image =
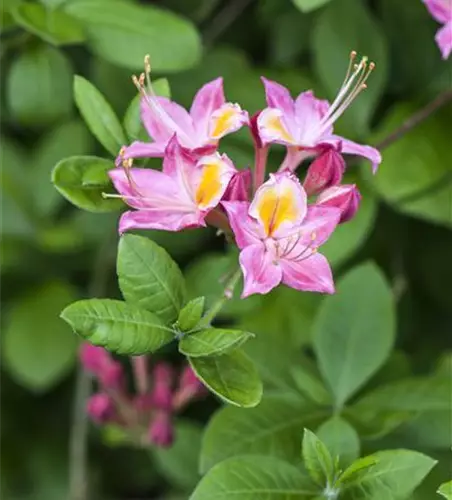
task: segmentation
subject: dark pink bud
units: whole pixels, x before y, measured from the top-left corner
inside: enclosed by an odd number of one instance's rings
[[[104,348],[95,346],[91,344],[87,343],[83,343],[80,348],[79,355],[80,362],[81,362],[84,369],[94,375],[98,375],[101,373],[105,366],[109,364],[112,359],[110,355]]]
[[[341,211],[341,216],[340,223],[346,222],[352,219],[358,210],[361,198],[361,195],[356,185],[342,185],[331,187],[323,191],[317,198],[316,205],[339,208]]]
[[[110,397],[105,393],[98,393],[93,395],[88,399],[87,403],[86,410],[89,416],[94,422],[99,423],[105,423],[114,419],[115,417],[115,407],[114,403]]]
[[[160,447],[165,448],[172,446],[174,436],[172,423],[170,413],[163,411],[159,411],[155,413],[155,414],[150,426],[149,431],[149,438],[151,442]]]
[[[179,390],[189,389],[196,392],[197,390],[205,388],[201,382],[197,377],[190,365],[187,365],[182,372],[180,378]]]
[[[124,386],[124,373],[122,365],[118,361],[110,360],[108,364],[105,365],[103,369],[98,375],[98,379],[100,383],[105,389],[118,390],[122,389]]]
[[[153,380],[154,384],[151,398],[152,400],[152,405],[163,410],[170,410],[172,406],[172,387],[174,375],[172,367],[166,363],[159,363],[154,367],[153,374]]]
[[[252,178],[251,169],[247,169],[237,172],[232,178],[224,195],[222,199],[224,201],[248,201],[251,186]]]
[[[176,392],[173,399],[173,407],[175,410],[179,410],[192,400],[203,396],[208,393],[207,389],[197,377],[191,367],[187,365],[182,372],[180,377],[178,390]]]
[[[249,125],[251,133],[253,137],[255,143],[255,147],[259,149],[264,147],[259,132],[258,123],[257,125],[258,118],[261,112],[262,111],[258,111],[250,118]]]
[[[332,186],[339,184],[342,178],[345,168],[345,162],[339,151],[333,147],[326,147],[314,160],[308,169],[306,177],[303,186],[308,195],[314,195]]]

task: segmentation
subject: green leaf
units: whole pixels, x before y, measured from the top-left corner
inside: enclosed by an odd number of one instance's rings
[[[207,357],[189,358],[190,363],[198,378],[214,393],[226,402],[238,406],[248,408],[256,406],[261,400],[263,389],[262,384],[255,366],[249,357],[244,354],[241,350],[238,349],[229,353],[218,356]]]
[[[369,455],[371,456],[361,457],[356,460],[348,467],[345,470],[338,478],[337,484],[343,484],[354,483],[352,482],[358,483],[361,477],[365,474],[374,466],[380,461],[375,455]]]
[[[79,22],[71,16],[59,10],[49,9],[40,4],[28,2],[22,2],[16,8],[12,10],[12,14],[16,22],[26,30],[36,35],[52,45],[60,45],[81,44],[85,39],[84,30]]]
[[[113,0],[109,2],[107,10],[103,1],[87,0],[67,3],[64,9],[82,23],[87,32],[89,48],[96,54],[117,65],[132,69],[142,68],[144,55],[150,53],[152,68],[157,71],[179,71],[191,67],[199,60],[201,53],[201,44],[199,35],[192,23],[172,13],[150,5],[142,6]]]
[[[236,500],[256,500],[261,497],[270,500],[307,500],[317,493],[316,489],[307,477],[299,469],[294,466],[274,457],[256,456],[251,456],[234,457],[224,461],[214,467],[206,474],[190,497],[190,500],[224,500],[232,498]]]
[[[307,359],[301,359],[291,370],[291,374],[294,384],[299,391],[310,400],[319,405],[329,405],[331,402],[331,396],[316,372]]]
[[[128,136],[132,140],[137,140],[148,141],[149,139],[148,135],[142,123],[141,118],[140,103],[142,98],[141,94],[137,94],[130,103],[125,114],[123,122],[124,128]],[[170,97],[170,89],[168,81],[166,78],[161,78],[152,83],[154,94],[165,97]]]
[[[372,264],[365,264],[354,268],[338,283],[336,295],[328,297],[322,302],[314,326],[314,347],[319,363],[320,370],[331,388],[337,407],[341,408],[348,399],[382,366],[389,355],[394,341],[395,329],[395,313],[392,292],[378,268]]]
[[[174,444],[169,448],[152,447],[152,452],[157,468],[170,484],[186,491],[192,491],[199,480],[198,461],[201,447],[202,429],[200,425],[187,421],[178,421],[175,426]]]
[[[327,3],[331,1],[332,0],[292,0],[296,7],[300,9],[301,11],[306,13],[319,8],[323,6]]]
[[[436,463],[432,458],[415,451],[400,449],[397,450],[379,451],[370,457],[376,460],[375,465],[361,470],[361,472],[353,477],[349,476],[346,482],[339,480],[339,484],[344,484],[347,492],[347,499],[354,500],[368,499],[377,500],[394,500],[406,497],[418,486]]]
[[[438,494],[442,496],[448,500],[452,500],[452,481],[448,481],[450,482],[443,483],[439,488],[437,491]]]
[[[210,356],[223,354],[232,350],[240,346],[254,335],[252,333],[239,330],[212,328],[207,328],[185,336],[179,341],[179,351],[187,356],[194,357]]]
[[[12,116],[20,125],[43,127],[68,116],[71,112],[72,106],[72,92],[71,88],[72,74],[71,63],[62,52],[50,46],[40,45],[29,50],[21,52],[13,61],[7,76],[6,89],[8,106]]]
[[[338,416],[333,416],[319,427],[316,433],[326,446],[333,458],[339,457],[339,464],[343,469],[359,457],[360,451],[360,442],[359,437],[355,429],[344,419]]]
[[[75,293],[67,284],[54,282],[41,287],[32,294],[20,299],[14,303],[7,317],[4,332],[2,354],[5,368],[13,379],[18,383],[34,391],[46,391],[63,379],[73,367],[76,357],[77,341],[68,328],[59,320],[58,315],[61,309],[75,299]]]
[[[185,298],[185,283],[179,268],[166,251],[148,238],[129,234],[122,236],[118,247],[117,270],[120,289],[126,301],[155,313],[166,323],[170,323],[176,320]]]
[[[76,302],[63,309],[61,316],[73,329],[76,333],[95,345],[104,347],[110,351],[128,355],[137,355],[155,352],[164,345],[172,341],[174,337],[172,331],[163,325],[160,319],[154,314],[117,300],[105,299],[89,299]]]
[[[181,331],[186,332],[194,329],[197,325],[201,319],[204,309],[205,297],[199,297],[190,301],[180,310],[177,322],[177,326]]]
[[[302,453],[304,465],[315,483],[322,487],[327,487],[332,485],[335,474],[335,468],[333,460],[328,450],[323,442],[311,431],[305,428],[304,431],[302,445]]]
[[[368,88],[346,112],[339,122],[345,126],[348,133],[358,137],[362,137],[369,133],[369,125],[376,107],[385,87],[387,75],[387,53],[385,40],[378,24],[369,11],[365,3],[360,0],[342,0],[332,2],[321,12],[314,29],[312,42],[316,72],[330,99],[335,97],[344,78],[351,50],[355,49],[376,63],[376,68],[368,82]]]
[[[249,453],[267,455],[271,455],[295,463],[299,462],[300,432],[304,425],[317,425],[328,412],[324,410],[320,410],[307,401],[299,397],[291,398],[284,396],[268,396],[263,398],[258,407],[245,411],[232,407],[225,407],[216,412],[210,421],[204,434],[200,463],[200,469],[202,473],[206,472],[214,465],[230,457]]]
[[[55,167],[52,173],[52,182],[61,195],[76,206],[85,210],[93,212],[107,212],[117,210],[123,206],[122,200],[116,199],[105,199],[102,194],[112,192],[112,184],[107,174],[109,170],[114,168],[113,162],[105,159],[92,156],[74,156],[60,161]]]
[[[122,127],[110,105],[99,91],[88,81],[77,74],[74,78],[74,97],[78,108],[82,116],[93,134],[105,148],[108,151],[114,156],[118,155],[121,148],[126,142],[126,139]]]

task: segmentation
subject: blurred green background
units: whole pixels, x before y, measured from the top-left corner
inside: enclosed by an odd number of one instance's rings
[[[226,97],[252,113],[264,106],[264,94],[260,74],[286,84],[294,93],[313,88],[319,97],[333,98],[342,80],[352,48],[377,63],[368,88],[335,127],[337,132],[364,143],[377,144],[422,106],[451,86],[451,63],[442,61],[434,40],[436,25],[420,0],[157,0],[42,0],[38,2],[3,0],[1,11],[1,122],[2,202],[1,255],[2,303],[1,482],[2,498],[14,500],[61,500],[67,498],[68,448],[76,375],[77,339],[57,314],[70,302],[93,294],[93,269],[100,264],[110,270],[101,296],[118,297],[114,271],[117,213],[96,214],[77,210],[64,200],[49,181],[56,162],[68,156],[93,154],[110,157],[97,143],[76,111],[72,89],[74,74],[82,75],[96,85],[121,119],[136,92],[129,76],[141,71],[143,56],[150,53],[155,78],[167,77],[173,99],[188,107],[198,87],[217,76],[224,76]],[[374,178],[368,165],[351,162],[346,178],[358,183],[363,195],[361,210],[352,222],[340,227],[324,249],[338,277],[357,262],[374,259],[392,283],[398,306],[397,352],[407,373],[423,373],[434,369],[449,349],[452,326],[452,205],[451,104],[383,151],[383,164]],[[106,446],[98,430],[90,428],[89,469],[95,499],[184,498],[196,482],[195,460],[201,433],[197,426],[185,449],[161,460],[145,452]],[[272,377],[294,356],[293,346],[310,348],[310,325],[323,298],[282,288],[265,297],[231,302],[221,315],[224,322],[241,324],[261,336],[256,357],[271,367]],[[152,238],[167,249],[185,271],[194,295],[214,296],[220,290],[218,282],[229,262],[221,239],[209,230],[194,230],[179,234],[152,233]],[[254,150],[247,129],[224,139],[221,145],[241,169],[251,164]],[[190,408],[190,420],[204,422],[216,405],[213,399]],[[269,160],[275,170],[283,154],[276,146]],[[170,350],[161,355],[178,359]]]

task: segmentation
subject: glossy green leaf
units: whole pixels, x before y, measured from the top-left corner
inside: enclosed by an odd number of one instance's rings
[[[448,481],[450,482],[443,483],[439,488],[437,492],[438,494],[442,496],[448,500],[452,500],[452,481]]]
[[[389,355],[394,342],[395,330],[395,315],[392,291],[377,267],[372,264],[364,264],[355,268],[339,281],[336,294],[325,299],[322,303],[314,325],[314,346],[320,369],[334,396],[337,408],[341,408],[344,404],[384,363]]]
[[[314,62],[318,77],[326,90],[330,99],[335,97],[344,78],[351,50],[357,50],[362,55],[367,56],[376,63],[376,69],[371,76],[368,82],[368,88],[346,112],[340,121],[340,125],[345,127],[348,132],[357,137],[365,136],[368,132],[370,123],[375,109],[383,92],[387,76],[387,56],[386,43],[380,27],[365,3],[360,0],[342,0],[330,2],[321,12],[313,32],[312,46],[315,58]]]
[[[126,142],[125,136],[122,127],[110,105],[99,91],[88,81],[80,76],[76,75],[74,79],[74,97],[78,108],[82,116],[93,134],[99,141],[113,156],[117,156],[121,148]]]
[[[335,468],[333,460],[329,451],[323,442],[311,431],[305,428],[304,431],[302,445],[302,449],[303,463],[314,482],[322,488],[327,487],[327,485],[331,485],[335,476]]]
[[[61,314],[62,318],[72,327],[75,332],[93,344],[121,354],[132,355],[151,353],[156,351],[165,344],[171,342],[174,338],[173,333],[169,328],[165,327],[159,317],[152,313],[121,301],[108,299],[89,299],[76,302],[65,308]]]
[[[179,351],[187,356],[194,357],[218,355],[228,352],[240,346],[254,335],[244,331],[238,330],[215,328],[207,328],[182,337],[179,343]]]
[[[53,9],[49,9],[44,6],[37,3],[26,2],[22,2],[12,11],[12,15],[17,23],[26,30],[41,38],[45,41],[54,45],[60,45],[81,44],[85,39],[85,34],[82,25],[76,19],[62,11]]]
[[[375,466],[379,461],[377,457],[373,455],[363,457],[359,458],[352,463],[349,467],[347,467],[339,477],[337,482],[338,484],[359,483],[361,477],[367,473],[369,469]]]
[[[72,108],[72,92],[71,88],[72,76],[72,70],[71,63],[62,52],[50,46],[44,45],[39,45],[22,53],[14,59],[9,70],[6,84],[7,100],[11,115],[20,125],[43,127],[69,115]]]
[[[263,390],[262,383],[256,368],[252,361],[240,350],[238,349],[229,353],[218,356],[189,358],[190,363],[198,378],[214,393],[219,397],[226,402],[240,407],[249,408],[256,406],[261,400]]]
[[[345,468],[358,458],[360,453],[360,442],[359,437],[355,429],[345,420],[338,416],[333,416],[319,427],[316,432],[317,436],[321,439],[328,449],[334,460],[338,457],[341,468]]]
[[[127,234],[122,236],[118,247],[117,270],[119,285],[124,298],[128,302],[155,313],[166,323],[170,323],[176,320],[185,298],[185,283],[179,268],[166,251],[148,238],[135,235]]]
[[[212,468],[203,478],[191,496],[189,500],[226,500],[232,497],[237,500],[256,500],[261,497],[270,500],[307,500],[317,493],[316,489],[307,476],[296,467],[277,458],[253,455],[239,457],[234,457],[224,461]]]
[[[205,297],[199,297],[190,301],[180,310],[177,322],[177,326],[182,332],[187,332],[195,328],[201,319],[204,309]]]
[[[2,356],[5,368],[15,381],[29,389],[36,391],[46,391],[63,379],[73,367],[76,357],[77,341],[68,328],[58,317],[59,311],[75,299],[75,291],[64,283],[55,282],[43,286],[15,302],[6,318],[3,340]]]
[[[296,7],[298,7],[301,11],[306,13],[319,8],[323,6],[332,0],[292,0]]]
[[[320,410],[307,401],[300,397],[267,396],[263,398],[258,407],[245,411],[232,407],[225,407],[216,412],[210,421],[204,434],[200,462],[201,473],[207,472],[214,465],[230,457],[249,453],[275,456],[297,464],[300,454],[301,433],[304,425],[316,425],[328,412]]]
[[[123,205],[123,200],[103,198],[103,193],[110,193],[112,190],[112,184],[107,174],[109,170],[114,168],[113,162],[105,159],[92,156],[74,156],[60,161],[55,167],[52,173],[52,182],[58,191],[69,201],[78,207],[93,212],[107,212],[117,210]]]
[[[115,64],[132,69],[142,68],[144,55],[149,53],[151,57],[152,68],[157,71],[179,71],[193,66],[198,60],[201,54],[201,45],[199,35],[192,23],[170,12],[151,5],[142,5],[130,4],[120,1],[111,0],[106,10],[104,2],[99,0],[87,0],[67,3],[65,10],[80,21],[86,29],[89,47],[95,54]]]

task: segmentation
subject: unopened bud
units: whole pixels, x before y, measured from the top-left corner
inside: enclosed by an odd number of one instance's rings
[[[248,201],[251,185],[252,177],[250,169],[246,169],[238,172],[232,178],[228,186],[222,199],[224,201]]]
[[[324,149],[313,161],[308,169],[306,177],[303,186],[309,196],[316,194],[332,186],[339,184],[342,178],[345,168],[345,162],[340,152],[331,146]]]
[[[87,401],[86,410],[90,418],[95,422],[100,424],[112,421],[115,417],[116,412],[114,403],[110,397],[105,393],[98,393],[91,396]]]
[[[341,185],[332,187],[319,194],[315,205],[329,207],[335,207],[341,209],[341,214],[340,223],[346,222],[352,219],[358,210],[361,198],[361,195],[356,185]]]
[[[150,441],[159,447],[166,448],[170,447],[172,445],[174,437],[173,427],[170,414],[164,411],[159,411],[154,414],[154,417],[150,424],[148,436]]]

